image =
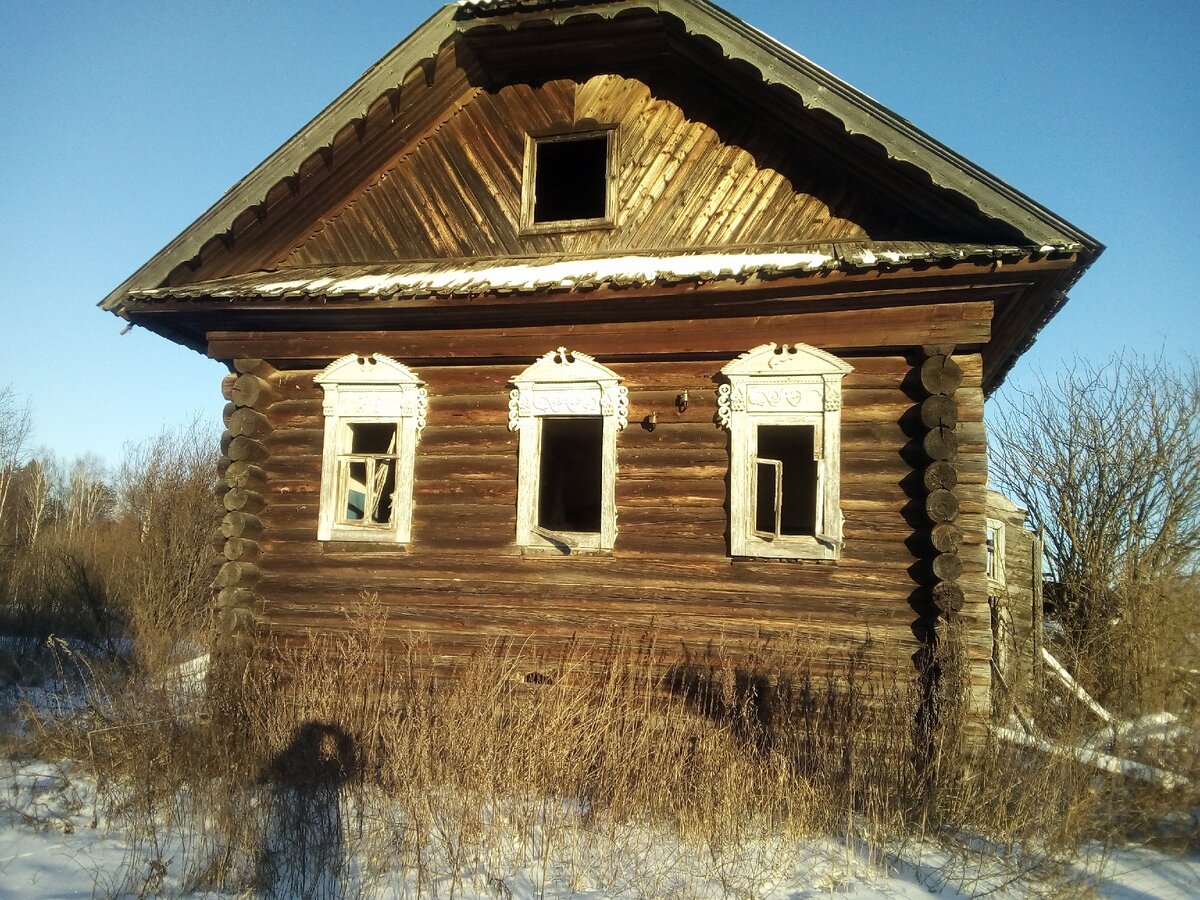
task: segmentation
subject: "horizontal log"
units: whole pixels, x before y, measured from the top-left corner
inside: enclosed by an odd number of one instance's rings
[[[264,377],[269,376],[274,371],[274,367],[263,359],[259,358],[233,358],[233,366],[236,372],[240,374],[258,374]]]
[[[225,639],[241,637],[247,638],[255,632],[260,623],[260,619],[250,610],[243,607],[234,606],[221,609],[216,617],[216,628],[219,634]]]
[[[238,407],[229,419],[228,430],[236,436],[243,436],[251,438],[260,439],[272,431],[272,425],[266,416],[259,411],[246,407]]]
[[[232,488],[242,488],[260,491],[265,487],[267,478],[265,469],[246,460],[231,462],[225,473],[225,483]]]
[[[927,344],[922,347],[922,355],[927,358],[938,356],[950,357],[953,353],[955,348],[954,344]]]
[[[959,453],[959,436],[957,432],[948,428],[939,427],[933,429],[926,433],[922,440],[922,449],[929,458],[936,461],[942,461],[953,460]]]
[[[920,418],[923,425],[929,429],[941,427],[952,429],[956,426],[958,408],[956,402],[949,397],[939,394],[928,396],[920,405]]]
[[[256,594],[247,587],[235,586],[237,587],[226,587],[219,590],[216,597],[216,605],[218,609],[233,607],[241,607],[251,609],[255,608],[260,602]]]
[[[224,545],[224,557],[230,561],[239,561],[255,562],[260,559],[261,553],[258,543],[250,539],[236,537],[227,539]]]
[[[931,529],[930,536],[931,543],[935,549],[943,553],[957,553],[963,544],[963,532],[955,525],[948,522],[942,522],[937,524]]]
[[[262,523],[258,516],[240,511],[229,511],[223,516],[221,531],[224,537],[229,538],[241,537],[254,538],[260,535],[263,529]]]
[[[932,567],[933,574],[942,581],[949,582],[955,582],[962,576],[964,569],[962,561],[955,552],[945,552],[933,558]]]
[[[233,401],[232,390],[238,376],[236,373],[229,373],[223,377],[221,385],[221,391],[223,398],[227,401]]]
[[[958,470],[956,466],[946,461],[935,461],[925,468],[923,474],[923,483],[926,490],[930,492],[941,490],[953,490],[958,482]]]
[[[261,579],[262,573],[258,566],[251,562],[229,561],[221,565],[214,584],[219,588],[251,587]]]
[[[265,502],[262,494],[254,491],[241,488],[231,488],[224,494],[223,505],[227,511],[238,511],[251,514],[256,514],[264,508]]]
[[[957,613],[963,609],[966,601],[966,597],[962,587],[956,583],[950,582],[941,582],[933,587],[932,596],[935,606],[944,613]]]
[[[834,352],[854,348],[888,348],[918,345],[944,337],[962,344],[985,344],[991,337],[992,302],[978,302],[901,306],[871,310],[869,314],[854,310],[721,319],[569,324],[500,328],[426,329],[360,332],[209,332],[208,354],[213,358],[226,359],[252,351],[276,359],[333,359],[368,348],[410,363],[449,358],[527,357],[531,362],[556,346],[565,346],[596,356],[675,353],[723,353],[732,358],[761,342],[765,333],[782,342],[802,341]]]
[[[954,521],[959,512],[959,500],[953,492],[946,490],[935,490],[928,495],[925,501],[925,512],[930,521],[934,523],[942,523]]]
[[[269,457],[269,451],[263,443],[250,437],[229,435],[228,447],[223,446],[223,451],[233,462],[242,461],[260,463]]]
[[[239,406],[254,408],[264,412],[273,400],[273,392],[270,382],[254,374],[244,374],[237,378],[231,390],[230,400]]]
[[[952,395],[963,382],[964,373],[956,361],[948,356],[939,355],[928,358],[922,365],[920,371],[920,381],[925,390],[931,394]]]

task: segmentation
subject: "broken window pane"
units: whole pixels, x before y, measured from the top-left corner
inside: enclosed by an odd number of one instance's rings
[[[392,522],[394,493],[396,488],[397,444],[395,424],[356,423],[347,425],[349,432],[349,452],[341,457],[342,511],[341,521],[385,525]]]
[[[758,426],[758,453],[755,466],[755,530],[762,536],[778,537],[792,535],[816,536],[818,469],[815,450],[815,428],[811,425]]]
[[[535,170],[534,223],[541,223],[603,218],[607,216],[608,135],[565,140],[539,141],[535,147]]]
[[[602,417],[541,418],[541,440],[538,500],[538,526],[552,531],[599,533],[601,523],[603,421]]]

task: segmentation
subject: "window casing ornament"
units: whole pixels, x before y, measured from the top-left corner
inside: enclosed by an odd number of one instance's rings
[[[718,421],[730,434],[730,547],[732,556],[796,559],[836,559],[842,546],[842,516],[840,508],[840,434],[843,378],[853,368],[824,351],[802,344],[790,346],[765,343],[743,354],[720,370],[726,381],[718,390]]]
[[[509,429],[519,433],[519,469],[516,536],[518,546],[568,554],[580,551],[601,551],[613,548],[617,532],[615,499],[616,435],[628,424],[628,393],[617,374],[587,355],[561,347],[546,354],[510,382]]]
[[[406,543],[411,539],[413,482],[416,446],[427,419],[427,391],[418,377],[406,366],[378,352],[367,356],[351,354],[333,362],[313,380],[324,390],[323,410],[325,417],[318,537],[321,541],[358,541]]]

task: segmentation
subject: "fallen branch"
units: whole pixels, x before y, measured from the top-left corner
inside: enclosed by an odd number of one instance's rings
[[[1058,758],[1070,759],[1101,770],[1157,784],[1167,789],[1175,789],[1188,786],[1191,780],[1179,775],[1138,762],[1121,758],[1089,748],[1058,744],[1009,728],[994,726],[990,729],[996,737],[1011,743],[1032,748]]]

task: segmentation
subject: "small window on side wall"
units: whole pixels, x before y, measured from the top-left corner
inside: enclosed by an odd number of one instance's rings
[[[718,391],[718,419],[730,433],[730,548],[732,556],[795,559],[835,559],[842,553],[842,516],[840,508],[840,434],[841,382],[851,367],[827,353],[806,345],[780,346],[770,343],[752,349],[721,369],[726,382]]]
[[[522,231],[529,233],[580,230],[611,226],[613,219],[614,129],[526,137],[522,206]]]
[[[369,356],[351,355],[335,361],[313,380],[323,388],[325,425],[318,531],[319,541],[363,541],[405,543],[411,539],[413,475],[416,445],[426,420],[427,394],[419,379],[406,367],[379,353]]]
[[[516,544],[521,547],[564,554],[604,551],[613,548],[617,532],[615,500],[616,436],[627,425],[628,407],[627,392],[616,373],[584,354],[560,348],[547,354],[511,381],[509,428],[519,433],[519,453]]]
[[[1005,544],[1005,523],[999,520],[988,518],[986,522],[986,574],[988,582],[990,596],[998,596],[1006,591],[1006,577],[1004,561],[1006,549]]]

